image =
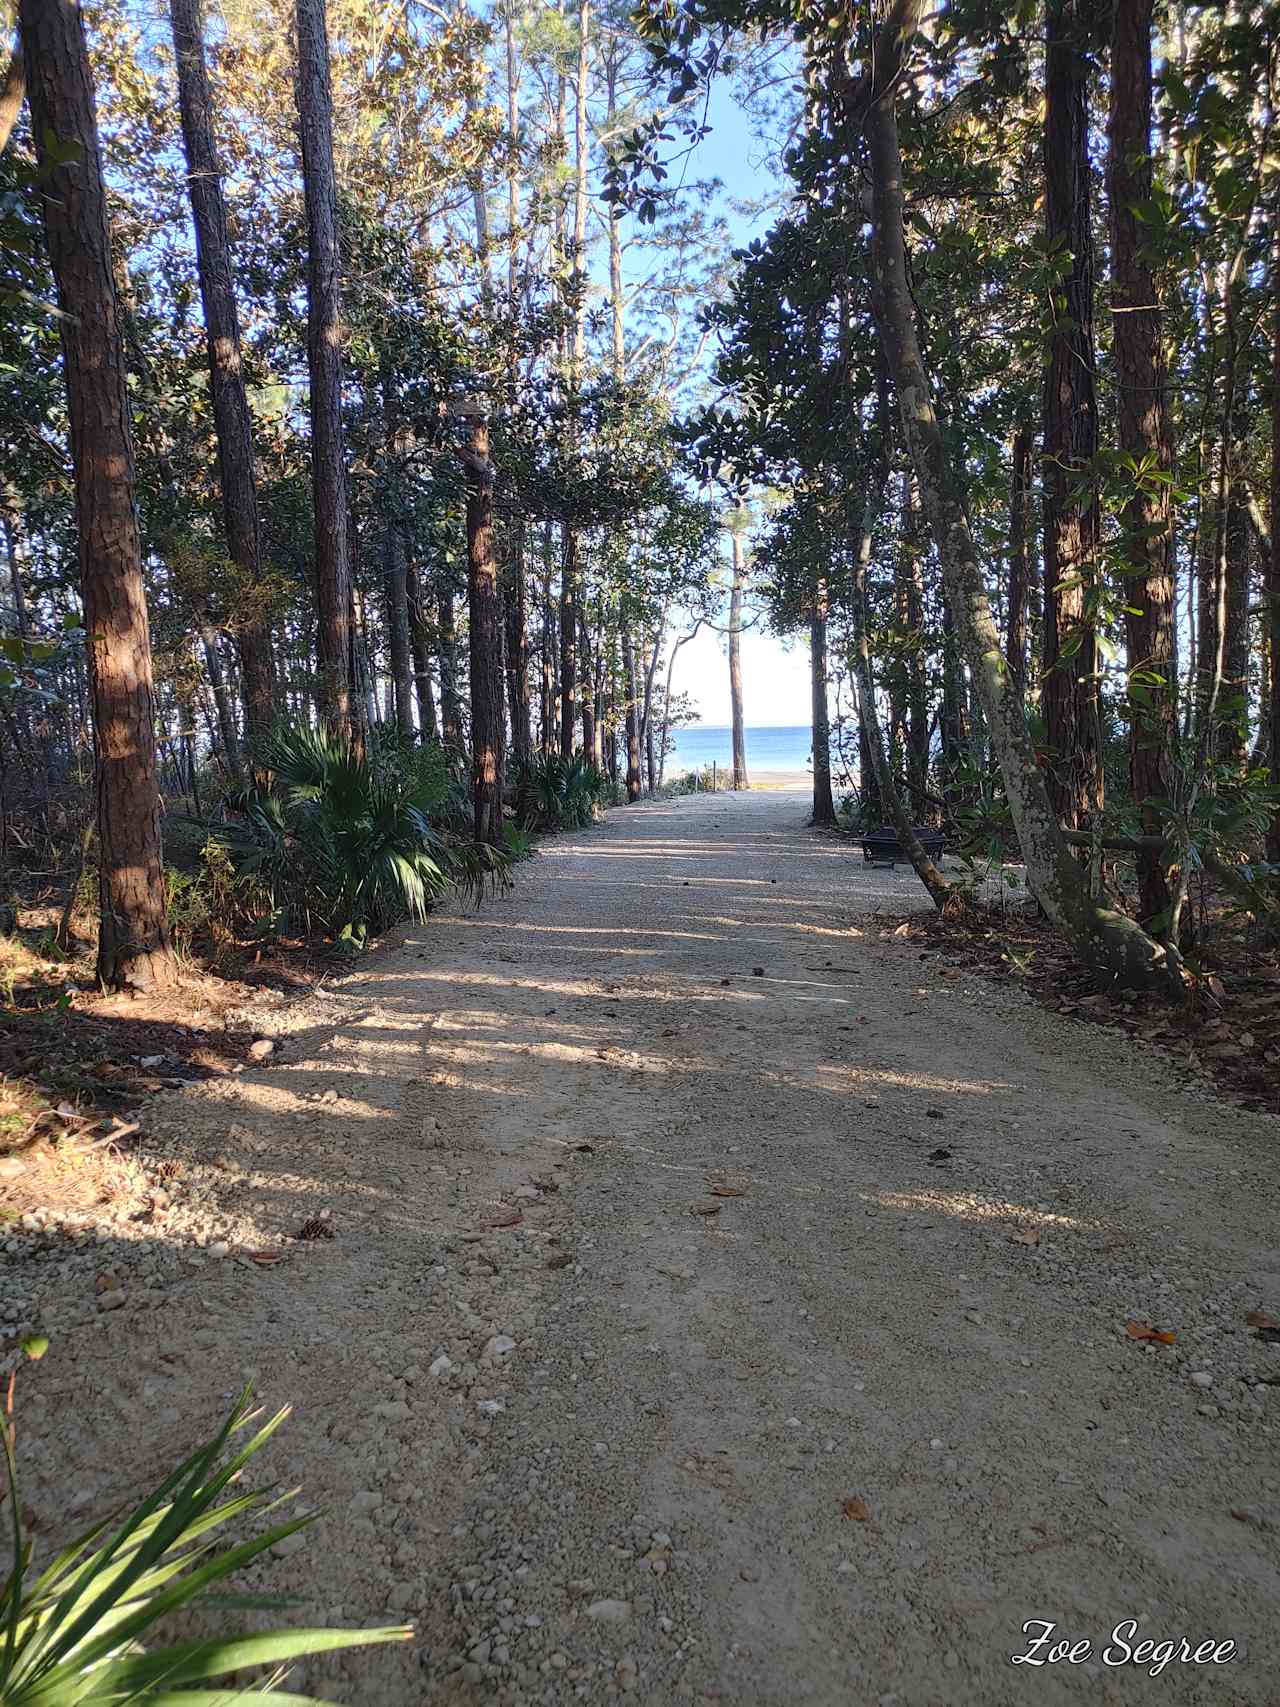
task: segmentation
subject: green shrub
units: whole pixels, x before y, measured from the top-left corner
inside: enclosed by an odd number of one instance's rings
[[[13,1568],[0,1587],[0,1707],[122,1707],[125,1702],[160,1707],[220,1707],[243,1696],[265,1704],[307,1703],[317,1698],[278,1690],[285,1663],[306,1655],[412,1637],[407,1627],[360,1630],[298,1628],[184,1641],[151,1650],[143,1644],[163,1619],[213,1600],[210,1591],[279,1541],[314,1521],[314,1513],[289,1519],[226,1547],[214,1531],[272,1511],[290,1497],[261,1492],[222,1496],[289,1413],[279,1412],[236,1452],[231,1438],[254,1420],[247,1390],[217,1435],[183,1462],[122,1520],[101,1522],[55,1556],[39,1576],[32,1576],[33,1544],[22,1528],[12,1427],[0,1426],[13,1527]],[[228,1674],[259,1667],[270,1668],[260,1684],[200,1687]],[[45,1341],[31,1341],[26,1348],[32,1357],[44,1355]],[[257,1607],[280,1604],[259,1599],[246,1602]]]
[[[596,809],[609,790],[608,778],[584,755],[579,753],[567,759],[557,754],[536,754],[525,761],[518,770],[516,788],[516,820],[526,831],[541,832],[583,827],[593,820]]]
[[[303,728],[279,734],[267,759],[273,780],[269,790],[248,790],[229,801],[235,816],[215,831],[214,840],[227,851],[239,880],[274,920],[288,921],[307,935],[322,933],[352,946],[407,915],[420,920],[451,885],[478,901],[486,888],[505,883],[510,860],[502,851],[478,845],[447,824],[458,821],[448,769],[430,748],[407,753],[402,745],[365,754],[321,731]]]

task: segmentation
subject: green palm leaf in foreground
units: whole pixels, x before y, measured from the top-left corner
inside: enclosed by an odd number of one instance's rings
[[[355,1630],[301,1628],[189,1641],[150,1650],[142,1642],[162,1618],[200,1603],[210,1590],[286,1536],[314,1521],[314,1513],[278,1523],[249,1539],[225,1547],[215,1532],[234,1520],[264,1514],[283,1503],[268,1492],[222,1496],[289,1413],[279,1411],[236,1452],[231,1440],[254,1419],[248,1388],[216,1436],[181,1464],[117,1526],[99,1524],[59,1554],[37,1577],[31,1577],[31,1542],[22,1533],[12,1426],[0,1426],[7,1471],[13,1534],[13,1569],[0,1587],[0,1707],[123,1707],[127,1702],[180,1707],[224,1707],[247,1698],[267,1705],[305,1702],[315,1698],[277,1690],[282,1666],[302,1656],[412,1637],[409,1627]],[[272,1669],[263,1681],[208,1687],[209,1681],[263,1666]]]

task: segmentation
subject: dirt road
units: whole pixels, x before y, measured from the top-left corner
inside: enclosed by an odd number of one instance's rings
[[[869,873],[848,850],[806,832],[800,794],[690,799],[611,813],[602,827],[548,844],[507,899],[432,923],[304,1008],[263,1067],[166,1100],[161,1124],[194,1189],[160,1223],[41,1267],[51,1283],[113,1261],[125,1303],[48,1304],[55,1351],[27,1381],[22,1421],[35,1505],[50,1530],[127,1492],[208,1423],[251,1370],[266,1401],[296,1404],[273,1465],[330,1516],[260,1579],[305,1600],[305,1620],[414,1621],[416,1645],[302,1668],[294,1683],[363,1707],[432,1703],[720,1700],[749,1707],[1116,1702],[1275,1704],[1280,1698],[1280,1349],[1248,1329],[1248,1311],[1280,1312],[1275,1121],[1181,1092],[1165,1066],[1139,1049],[945,969],[876,921],[916,902],[910,873]],[[1142,1639],[1237,1644],[1227,1663],[1129,1664],[1112,1628],[1132,1618]],[[1013,1666],[1029,1619],[1092,1647],[1079,1663]],[[325,1209],[338,1236],[300,1244],[286,1236]],[[1176,1333],[1172,1348],[1132,1339],[1129,1318]],[[254,1265],[249,1249],[285,1250],[283,1263]]]

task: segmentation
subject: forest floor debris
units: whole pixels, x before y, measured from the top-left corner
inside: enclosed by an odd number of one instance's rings
[[[1261,945],[1247,927],[1223,911],[1212,920],[1213,944],[1198,957],[1202,967],[1198,995],[1181,1006],[1123,991],[1099,992],[1094,976],[1081,968],[1048,924],[1027,912],[992,909],[953,916],[913,912],[890,928],[921,948],[920,961],[936,960],[935,975],[952,979],[966,970],[1018,984],[1045,1010],[1116,1030],[1165,1052],[1188,1081],[1209,1084],[1247,1109],[1280,1113],[1280,945]]]

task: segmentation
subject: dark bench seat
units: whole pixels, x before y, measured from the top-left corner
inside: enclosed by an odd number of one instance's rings
[[[865,861],[875,866],[891,868],[898,862],[907,862],[907,855],[900,845],[896,829],[890,826],[883,826],[863,835],[860,839]],[[928,826],[912,825],[913,830],[930,858],[937,860],[944,851],[945,837],[941,831]]]

